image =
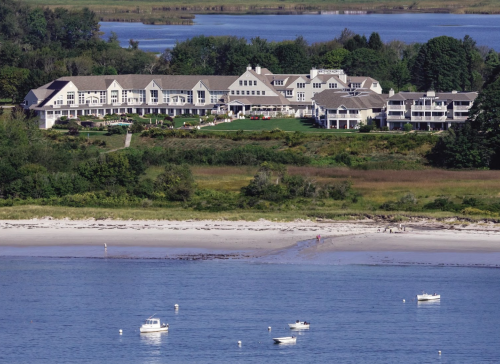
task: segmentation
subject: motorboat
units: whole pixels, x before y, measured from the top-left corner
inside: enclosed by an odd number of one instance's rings
[[[276,344],[289,344],[296,343],[296,337],[294,336],[289,336],[291,337],[287,337],[273,338],[273,339],[275,343]]]
[[[289,324],[288,325],[290,329],[296,329],[294,330],[301,329],[309,329],[310,327],[310,323],[308,322],[302,322],[298,320],[295,323]]]
[[[436,294],[437,293],[432,294],[428,294],[424,292],[420,295],[417,295],[417,301],[425,301],[438,300],[440,299],[440,295]]]
[[[161,320],[158,318],[149,317],[145,322],[140,328],[140,333],[164,332],[167,332],[169,328],[169,325],[165,323],[161,324]]]

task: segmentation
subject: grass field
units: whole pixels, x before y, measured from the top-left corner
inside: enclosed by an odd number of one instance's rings
[[[325,129],[317,128],[313,122],[309,119],[302,119],[288,118],[280,119],[278,118],[269,120],[255,120],[245,119],[235,120],[229,123],[221,123],[214,126],[206,126],[201,129],[205,131],[234,131],[241,130],[248,131],[271,130],[278,128],[284,131],[288,131],[292,132],[296,131],[307,132],[330,133],[357,133],[357,130],[352,130],[342,129],[338,130],[334,129]]]

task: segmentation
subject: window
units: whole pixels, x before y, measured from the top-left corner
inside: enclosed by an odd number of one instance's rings
[[[211,94],[211,101],[209,101],[213,104],[214,104],[218,103],[219,99],[219,96],[223,94],[220,94],[216,92],[215,92]]]
[[[250,91],[247,90],[246,93],[246,95],[250,95]]]
[[[69,105],[73,105],[75,102],[75,92],[73,91],[69,92],[67,92],[67,104]]]
[[[158,90],[150,90],[150,101],[153,103],[158,103]]]
[[[235,95],[235,91],[233,89],[231,92],[231,95]]]
[[[334,89],[338,88],[338,84],[336,83],[329,83],[329,87],[330,89]]]
[[[313,88],[321,88],[321,83],[313,83]]]
[[[145,90],[138,90],[139,96],[139,102],[141,103],[145,103],[146,94]]]
[[[127,90],[122,90],[121,95],[122,93],[122,103],[127,103]]]
[[[54,102],[54,105],[62,105],[63,103],[63,94],[60,94]]]
[[[305,83],[297,83],[297,88],[305,88]]]
[[[111,93],[111,103],[118,103],[118,90],[112,90]]]
[[[200,103],[204,104],[205,102],[205,91],[197,91],[198,103]]]
[[[240,91],[238,89],[236,92],[236,95],[240,95]]]
[[[85,93],[83,92],[78,92],[79,104],[83,105],[84,103],[85,105]]]
[[[293,90],[286,90],[286,96],[293,96]]]
[[[283,84],[283,80],[275,80],[274,83],[275,86],[283,86],[284,82]]]
[[[240,87],[241,86],[243,85],[243,81],[241,79],[239,82]]]
[[[297,101],[305,101],[305,92],[297,92]]]
[[[260,95],[260,92],[261,91],[257,90],[257,95]]]
[[[245,79],[244,84],[244,86],[247,86],[247,81]]]
[[[349,110],[349,114],[358,114],[358,110]]]
[[[262,91],[262,95],[265,95],[265,91]]]
[[[252,95],[255,95],[255,91],[252,91]]]
[[[257,81],[254,81],[254,86],[257,86]]]
[[[187,91],[187,102],[189,103],[193,103],[193,91]]]
[[[351,88],[359,88],[361,87],[361,83],[351,83]]]
[[[168,90],[164,90],[162,91],[163,95],[163,103],[169,103],[170,101],[170,94]]]
[[[377,81],[376,83],[375,81],[373,84],[374,87],[377,87],[378,85]]]
[[[105,104],[106,102],[106,91],[100,91],[100,104]]]

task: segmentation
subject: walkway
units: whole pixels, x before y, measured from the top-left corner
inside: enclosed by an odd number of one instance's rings
[[[130,147],[132,137],[132,133],[127,133],[125,138],[125,142],[124,147],[120,148],[113,149],[105,152],[103,153],[109,153],[124,149]]]

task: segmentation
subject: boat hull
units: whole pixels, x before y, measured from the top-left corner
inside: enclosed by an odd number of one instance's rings
[[[310,327],[310,326],[308,323],[307,325],[303,324],[288,324],[289,328],[292,329],[296,330],[305,329],[309,329]]]
[[[417,300],[420,301],[425,301],[440,300],[440,295],[417,295]]]
[[[141,327],[140,329],[140,333],[145,333],[162,332],[166,332],[168,331],[168,327],[152,328],[145,328]]]
[[[283,337],[279,338],[273,338],[275,344],[289,344],[296,343],[296,337]]]

